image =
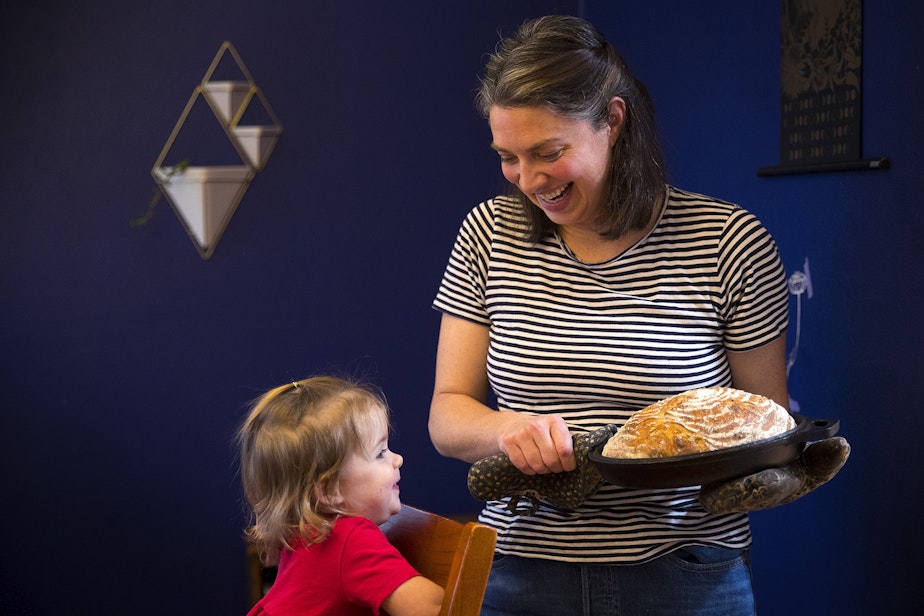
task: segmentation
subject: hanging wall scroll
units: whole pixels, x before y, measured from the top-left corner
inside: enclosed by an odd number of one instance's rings
[[[758,169],[758,176],[786,175],[804,173],[888,168],[890,162],[885,158],[862,158],[862,0],[782,0],[781,117],[780,162],[777,166]]]

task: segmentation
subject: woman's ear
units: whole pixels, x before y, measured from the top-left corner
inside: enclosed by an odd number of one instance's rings
[[[615,145],[621,132],[626,120],[627,112],[625,101],[619,97],[613,97],[608,104],[609,143],[611,148]]]

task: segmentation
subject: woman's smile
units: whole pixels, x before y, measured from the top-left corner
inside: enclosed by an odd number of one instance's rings
[[[569,183],[559,187],[559,188],[548,192],[540,193],[536,193],[534,197],[538,205],[547,211],[560,211],[567,207],[568,196],[571,194],[568,191],[574,183]]]

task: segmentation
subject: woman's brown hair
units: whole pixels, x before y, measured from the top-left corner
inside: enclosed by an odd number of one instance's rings
[[[475,102],[486,119],[493,107],[541,107],[566,118],[588,122],[594,129],[607,126],[610,99],[619,96],[626,104],[626,122],[614,147],[601,223],[601,236],[610,239],[620,237],[629,231],[644,228],[664,197],[666,177],[663,158],[655,123],[653,103],[645,87],[632,73],[614,48],[594,26],[582,19],[571,16],[546,16],[525,22],[512,37],[502,40],[486,64]],[[511,186],[512,194],[520,201],[529,220],[528,239],[534,243],[554,229],[554,224],[515,186]]]

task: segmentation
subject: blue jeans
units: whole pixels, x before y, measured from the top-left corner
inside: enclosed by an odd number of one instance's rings
[[[754,616],[755,610],[748,551],[698,546],[686,546],[669,554],[640,565],[593,565],[524,558],[510,555],[496,555],[482,611],[483,616],[543,615],[558,616]]]

